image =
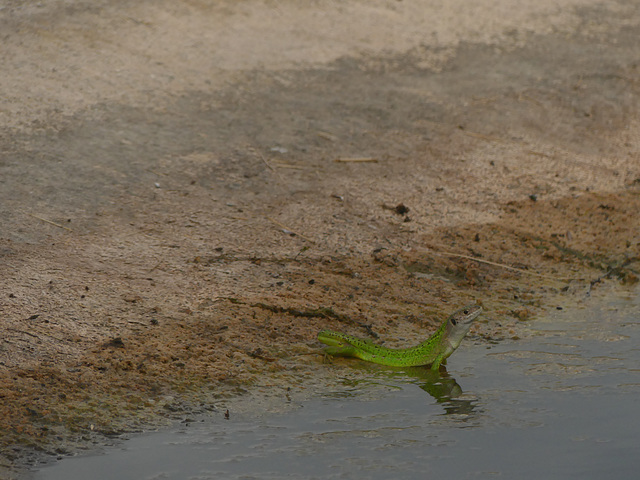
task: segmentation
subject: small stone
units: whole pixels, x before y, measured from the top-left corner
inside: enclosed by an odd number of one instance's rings
[[[395,212],[400,215],[404,215],[408,213],[410,211],[409,207],[405,206],[402,202],[395,207]]]

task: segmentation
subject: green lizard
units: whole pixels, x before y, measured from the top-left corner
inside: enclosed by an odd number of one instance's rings
[[[453,353],[469,330],[473,322],[483,310],[479,305],[469,305],[455,312],[425,341],[414,347],[402,349],[393,349],[373,344],[370,340],[363,340],[347,334],[325,330],[318,333],[318,340],[327,345],[325,353],[334,356],[353,357],[383,365],[401,367],[431,365],[432,370],[437,371],[441,363]]]

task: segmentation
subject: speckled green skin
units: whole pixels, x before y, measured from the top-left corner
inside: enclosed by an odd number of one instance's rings
[[[431,370],[438,370],[441,363],[453,353],[469,330],[470,326],[482,311],[480,305],[469,305],[455,312],[425,341],[414,347],[403,349],[392,349],[377,345],[368,340],[364,340],[347,334],[325,330],[318,333],[318,340],[329,346],[325,350],[326,354],[334,356],[353,357],[383,365],[401,367],[431,365]]]

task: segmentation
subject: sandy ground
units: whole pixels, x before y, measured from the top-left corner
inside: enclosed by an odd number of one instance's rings
[[[639,272],[640,152],[640,5],[633,1],[344,1],[136,1],[0,1],[0,333],[0,464],[5,477],[44,453],[62,455],[105,442],[114,435],[202,411],[223,412],[237,393],[280,401],[330,382],[315,335],[322,328],[338,329],[396,346],[420,342],[447,315],[464,303],[480,302],[487,310],[469,336],[472,343],[484,344],[527,335],[526,324],[546,309],[577,304],[595,290],[635,284]]]

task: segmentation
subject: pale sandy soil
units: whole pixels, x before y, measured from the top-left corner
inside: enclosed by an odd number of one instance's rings
[[[637,2],[547,1],[286,1],[0,1],[0,332],[1,464],[8,474],[40,452],[63,454],[126,431],[199,410],[220,411],[238,391],[254,396],[257,402],[315,388],[329,381],[314,334],[329,327],[399,345],[421,341],[441,319],[464,302],[479,301],[487,310],[469,338],[479,344],[528,335],[525,325],[547,308],[580,303],[591,290],[635,283],[638,275],[640,190],[640,7]],[[402,215],[394,210],[400,203],[410,209]]]

